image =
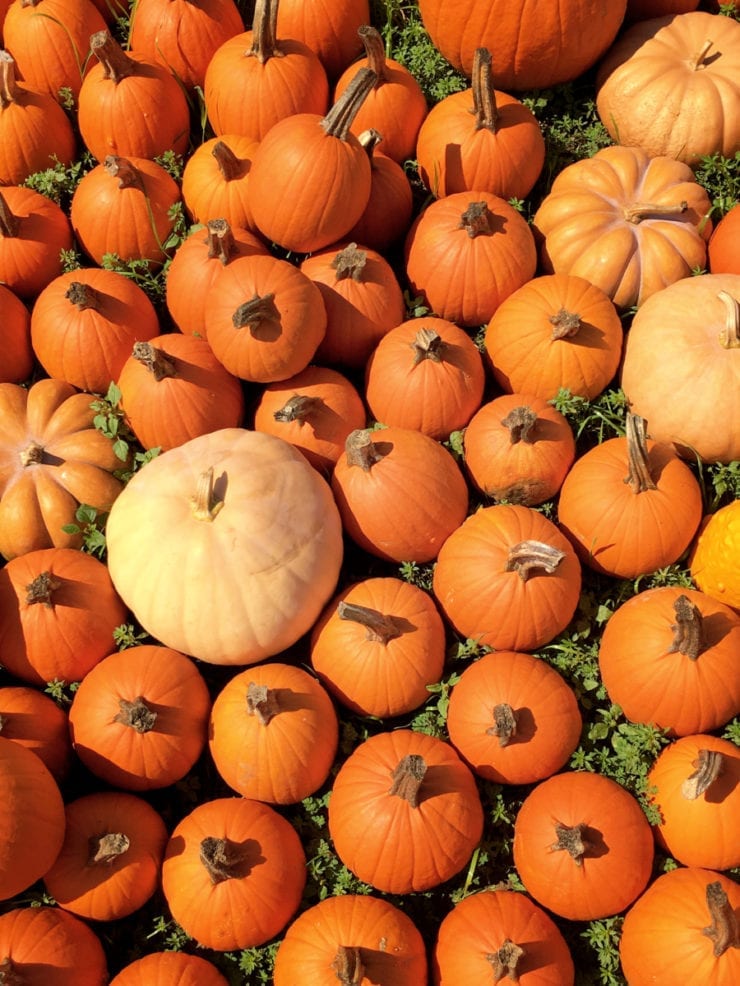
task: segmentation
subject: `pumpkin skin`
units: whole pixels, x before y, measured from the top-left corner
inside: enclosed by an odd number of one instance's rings
[[[564,766],[580,740],[582,722],[577,700],[572,689],[556,671],[542,660],[525,653],[502,650],[492,654],[486,654],[464,670],[452,690],[448,709],[447,726],[452,744],[477,775],[498,784],[530,784],[549,777]]]
[[[75,513],[80,503],[85,503],[102,513],[108,512],[123,486],[112,473],[123,465],[115,454],[112,442],[92,426],[95,412],[90,408],[91,395],[76,391],[69,383],[49,378],[38,381],[27,390],[15,384],[0,384],[0,554],[9,559],[32,550],[49,547],[79,547],[82,542],[81,534],[64,532],[63,526],[75,523]]]
[[[738,258],[737,243],[740,236],[740,202],[722,217],[713,232],[708,245],[708,251],[709,269],[712,274],[725,273],[740,274],[740,259]]]
[[[160,642],[209,663],[248,665],[286,649],[308,631],[335,589],[343,553],[341,522],[328,485],[293,446],[269,435],[238,429],[224,429],[192,440],[153,459],[129,481],[117,510],[110,513],[107,528],[108,565],[114,584],[141,624]],[[289,530],[283,521],[286,511],[292,519]]]
[[[737,883],[722,874],[694,867],[680,868],[659,875],[629,911],[624,920],[620,941],[620,957],[623,971],[631,986],[642,986],[692,980],[722,986],[733,986],[740,974],[740,952],[737,947],[737,933],[732,931],[731,912],[740,908],[740,890]]]
[[[104,986],[108,981],[106,956],[100,940],[85,922],[57,907],[41,905],[34,907],[18,907],[5,912],[0,918],[0,953],[9,960],[6,972],[19,976],[26,986]]]
[[[568,947],[561,933],[550,917],[524,894],[506,890],[487,890],[466,896],[442,919],[434,948],[432,966],[434,986],[454,986],[463,982],[475,986],[490,986],[492,975],[511,979],[525,986],[572,986],[574,979],[574,964]]]
[[[376,148],[382,137],[378,132],[370,130],[359,135],[358,139],[369,155],[371,167],[371,190],[367,205],[360,218],[347,235],[348,240],[359,243],[385,254],[405,237],[410,225],[414,206],[411,186],[403,167]]]
[[[7,900],[27,889],[47,872],[53,863],[62,845],[65,826],[63,801],[59,788],[51,773],[36,754],[12,740],[0,738],[0,778],[4,793],[2,808],[0,812],[0,900]]]
[[[527,890],[540,905],[568,920],[587,921],[617,914],[633,903],[645,887],[651,874],[654,850],[650,825],[637,800],[615,781],[603,775],[584,772],[566,772],[553,776],[539,783],[525,799],[515,820],[513,850],[514,864]]]
[[[639,146],[652,157],[663,155],[697,167],[703,156],[717,154],[732,158],[740,148],[740,95],[735,84],[740,72],[740,26],[731,16],[718,21],[717,15],[704,11],[692,11],[639,22],[629,27],[608,51],[598,70],[596,108],[600,119],[614,141],[629,146]]]
[[[186,161],[182,177],[182,196],[185,207],[193,222],[203,224],[216,217],[226,220],[230,226],[251,230],[255,229],[249,198],[249,175],[253,156],[259,143],[256,139],[239,135],[228,134],[205,141],[196,148]]]
[[[562,484],[558,504],[559,525],[572,542],[582,562],[594,571],[620,578],[633,578],[676,563],[692,542],[702,517],[702,492],[696,476],[669,446],[645,438],[644,429],[649,424],[628,412],[627,436],[610,439],[590,449],[578,458]]]
[[[541,244],[541,264],[545,273],[565,273],[580,276],[603,290],[620,310],[641,305],[654,293],[705,266],[706,244],[712,230],[709,199],[688,165],[664,156],[650,158],[641,148],[609,146],[564,168],[556,177],[547,196],[543,199],[532,220]]]
[[[653,723],[679,737],[720,728],[740,711],[740,678],[736,658],[740,637],[740,617],[729,607],[696,590],[665,586],[641,592],[617,607],[605,626],[599,649],[600,672],[611,701],[621,706],[626,717],[635,722]],[[684,596],[687,603],[676,603]]]
[[[59,205],[33,189],[9,184],[0,190],[0,281],[22,299],[33,299],[49,282],[62,273],[60,252],[72,250],[73,238],[69,220]]]
[[[435,887],[459,872],[468,862],[483,832],[483,810],[473,776],[450,745],[434,737],[405,729],[376,734],[360,744],[343,763],[335,779],[328,811],[328,827],[338,857],[359,879],[381,891],[397,894],[419,892]]]
[[[66,822],[64,843],[53,865],[44,875],[45,888],[62,908],[86,920],[115,921],[128,916],[145,904],[157,889],[161,864],[168,835],[164,820],[153,807],[137,796],[116,791],[105,791],[85,795],[68,803],[65,810]]]
[[[674,859],[687,866],[716,870],[727,870],[737,866],[740,855],[740,754],[735,743],[709,734],[696,734],[677,739],[662,751],[651,768],[647,780],[650,801],[660,813],[660,822],[655,829],[656,838]]]
[[[30,377],[34,364],[34,353],[31,342],[30,323],[30,312],[17,295],[4,285],[0,285],[0,345],[4,356],[0,376],[0,383],[22,383]]]
[[[505,392],[531,394],[549,401],[563,388],[575,395],[591,401],[605,390],[618,371],[624,337],[621,320],[612,302],[605,292],[580,276],[566,274],[549,274],[533,278],[507,298],[497,309],[485,330],[485,358],[496,382]]]
[[[333,79],[340,75],[360,52],[362,47],[359,32],[360,27],[370,22],[369,0],[345,0],[341,4],[329,0],[280,0],[277,17],[278,36],[298,39],[318,54],[328,76]]]
[[[559,0],[546,6],[499,0],[484,2],[477,0],[420,0],[419,7],[423,23],[434,44],[455,68],[470,76],[475,48],[483,45],[492,51],[495,84],[505,90],[545,88],[574,79],[593,65],[612,43],[622,23],[627,0]]]
[[[713,513],[700,530],[689,559],[690,572],[697,586],[703,593],[736,610],[740,610],[740,581],[737,574],[736,557],[736,548],[740,534],[740,508],[737,501],[733,501]]]
[[[203,946],[221,951],[254,947],[269,941],[286,925],[299,906],[305,882],[305,856],[297,833],[289,822],[268,805],[245,798],[222,798],[200,804],[175,827],[167,845],[162,870],[162,889],[173,917],[184,930]],[[215,881],[210,874],[204,856],[209,859]]]
[[[71,763],[71,748],[67,713],[49,696],[32,687],[12,685],[0,688],[0,733],[3,737],[27,748],[39,757],[59,784],[66,777]]]
[[[356,544],[377,557],[396,562],[407,560],[422,562],[435,559],[444,541],[462,522],[467,512],[468,494],[466,483],[455,461],[447,449],[428,436],[410,429],[386,428],[371,432],[366,430],[352,432],[347,438],[345,455],[338,460],[330,481],[345,531]]]
[[[0,571],[0,646],[4,667],[17,677],[33,685],[42,686],[51,681],[79,682],[97,664],[115,648],[113,636],[114,629],[128,620],[127,608],[114,589],[105,564],[94,556],[69,547],[51,547],[26,552],[12,559]]]
[[[642,309],[635,316],[626,341],[621,376],[621,385],[634,411],[648,418],[651,436],[657,441],[671,442],[681,456],[694,460],[697,456],[706,462],[730,462],[740,457],[740,436],[730,423],[740,411],[740,349],[736,348],[736,340],[740,339],[740,278],[739,274],[706,274],[681,281],[661,291],[652,299],[643,314]]]
[[[110,982],[110,986],[228,986],[228,981],[210,962],[199,956],[182,952],[166,951],[151,953],[126,965]]]
[[[382,718],[405,714],[420,706],[429,696],[428,686],[441,680],[445,656],[445,635],[441,618],[431,597],[418,587],[396,578],[376,577],[357,582],[342,590],[327,606],[312,630],[310,645],[311,664],[321,680],[337,700],[356,714]]]
[[[338,741],[338,720],[329,695],[316,678],[300,668],[281,663],[269,663],[241,672],[229,680],[215,698],[209,722],[209,749],[218,772],[228,785],[244,797],[275,804],[294,804],[314,793],[327,778],[336,753]]]
[[[469,517],[447,540],[440,551],[433,577],[433,591],[442,610],[460,635],[496,649],[535,650],[551,640],[567,626],[577,607],[581,585],[581,568],[572,546],[551,521],[533,508],[518,505],[500,504],[481,508]]]
[[[328,897],[304,911],[291,923],[278,947],[274,968],[274,986],[289,986],[302,979],[318,986],[332,986],[337,981],[338,969],[349,968],[357,986],[370,986],[374,983],[387,983],[396,986],[414,986],[427,981],[427,963],[425,947],[421,934],[408,916],[387,900],[371,896],[347,894],[336,897]]]
[[[88,674],[75,693],[69,713],[70,734],[77,756],[92,773],[114,787],[130,791],[146,791],[168,786],[181,779],[196,762],[206,743],[207,721],[211,705],[207,687],[195,664],[178,651],[155,645],[141,644],[110,655]]]

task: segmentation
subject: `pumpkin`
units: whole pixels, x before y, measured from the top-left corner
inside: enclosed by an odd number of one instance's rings
[[[337,80],[334,91],[334,100],[338,99],[350,83],[358,68],[369,67],[376,75],[377,79],[374,86],[358,110],[350,129],[357,136],[370,129],[382,133],[383,153],[399,164],[414,157],[418,132],[427,114],[427,102],[421,86],[410,70],[399,62],[386,57],[384,40],[378,30],[365,22],[357,31],[365,50],[365,57],[349,65]]]
[[[0,554],[8,558],[45,547],[78,547],[83,543],[80,530],[64,531],[65,526],[75,524],[75,514],[81,502],[101,513],[107,513],[123,486],[113,473],[123,466],[110,439],[93,427],[94,410],[90,407],[92,395],[77,391],[66,382],[49,378],[40,380],[27,389],[14,384],[0,384]]]
[[[197,955],[177,951],[152,952],[126,965],[110,982],[110,986],[228,986],[228,982],[212,963]]]
[[[141,797],[117,791],[105,791],[84,795],[69,802],[65,809],[66,821],[64,842],[54,863],[44,876],[44,886],[60,907],[87,920],[114,921],[128,916],[143,906],[157,889],[161,864],[168,833],[161,815]]]
[[[331,482],[345,532],[361,548],[384,560],[425,562],[435,559],[444,541],[462,522],[467,512],[468,492],[462,473],[448,450],[430,437],[412,429],[386,428],[374,431],[363,429],[350,433],[346,442],[346,454],[336,463]]]
[[[607,776],[583,771],[559,773],[539,783],[525,798],[514,822],[513,862],[526,889],[539,904],[561,917],[577,921],[589,921],[617,914],[633,903],[646,887],[651,874],[654,854],[652,832],[640,804],[626,789]]]
[[[612,438],[590,449],[577,459],[562,484],[558,504],[558,523],[572,542],[582,562],[595,571],[620,578],[633,578],[676,563],[692,542],[702,517],[702,492],[696,476],[668,445],[647,439],[648,422],[628,411],[625,437]]]
[[[188,934],[205,947],[221,951],[256,947],[276,936],[287,924],[299,906],[306,878],[304,853],[297,833],[289,822],[268,805],[247,798],[221,798],[199,804],[175,826],[166,848],[162,871],[162,889],[173,918]]]
[[[453,193],[428,205],[415,220],[406,237],[404,248],[406,271],[412,291],[423,298],[432,313],[463,326],[476,327],[488,322],[500,304],[511,294],[534,276],[537,260],[533,236],[527,221],[504,199],[484,191]]]
[[[357,984],[376,983],[392,983],[396,986],[417,986],[427,980],[427,963],[425,946],[421,934],[409,916],[389,901],[378,897],[353,894],[325,898],[303,911],[288,927],[275,955],[273,986],[291,986],[297,981],[304,980],[319,986],[331,986],[338,981]]]
[[[384,718],[405,714],[419,707],[429,697],[429,688],[441,680],[445,656],[445,637],[443,623],[432,598],[417,586],[394,577],[372,577],[352,584],[341,591],[327,606],[312,630],[310,644],[311,663],[322,682],[336,699],[356,714]]]
[[[705,462],[730,462],[740,458],[740,436],[731,423],[740,412],[739,394],[740,366],[740,278],[739,274],[706,274],[676,283],[658,293],[643,312],[639,311],[633,320],[626,342],[621,374],[621,386],[634,412],[648,418],[651,434],[656,441],[671,442],[682,456],[694,460],[698,457]]]
[[[277,32],[278,0],[255,0],[252,29],[232,36],[216,49],[207,65],[203,85],[205,107],[214,135],[237,134],[261,141],[274,124],[286,117],[299,113],[325,113],[329,99],[329,85],[325,70],[317,54],[309,47],[289,33]]]
[[[579,742],[582,723],[577,699],[572,689],[558,673],[544,661],[525,653],[503,650],[485,655],[464,670],[452,690],[448,710],[447,725],[450,741],[477,775],[497,784],[530,784],[545,779],[563,768]]]
[[[135,343],[117,378],[121,406],[127,423],[145,449],[157,447],[164,450],[180,445],[194,437],[223,428],[240,426],[244,413],[244,399],[240,382],[216,358],[208,342],[195,336],[168,333],[143,342]]]
[[[71,764],[71,744],[69,734],[67,712],[49,696],[33,687],[14,685],[0,687],[0,735],[27,748],[39,757],[59,784],[66,776]]]
[[[596,108],[600,119],[613,140],[621,144],[640,147],[652,157],[666,156],[696,167],[704,156],[716,154],[732,158],[740,148],[740,96],[736,84],[740,69],[740,26],[732,17],[720,18],[706,11],[689,11],[641,21],[626,29],[607,53],[598,70]]]
[[[701,0],[627,0],[626,22],[645,20],[670,14],[679,14],[694,10],[699,6]]]
[[[244,797],[275,804],[294,804],[313,794],[327,778],[337,750],[338,738],[338,720],[329,695],[316,678],[301,668],[282,663],[267,663],[241,672],[230,679],[215,697],[210,717],[208,742],[211,755],[219,773],[229,786]]]
[[[101,986],[108,981],[106,956],[100,939],[85,922],[59,908],[42,904],[32,907],[19,906],[5,912],[0,918],[0,953],[3,957],[3,970],[7,978],[13,977],[29,986]]]
[[[379,421],[391,426],[417,430],[439,441],[446,441],[452,432],[464,428],[480,406],[483,397],[485,373],[479,350],[466,332],[446,319],[422,317],[401,322],[382,337],[373,351],[365,369],[365,397],[372,415]]]
[[[738,260],[737,244],[740,233],[740,201],[724,215],[714,229],[708,245],[708,256],[710,272],[714,274],[723,273],[729,273],[740,274],[740,260]]]
[[[116,380],[136,341],[148,340],[159,334],[159,321],[153,304],[144,290],[132,279],[118,272],[102,268],[82,268],[59,275],[42,290],[34,302],[31,315],[31,338],[35,354],[48,375],[68,382],[80,389],[105,395],[111,382]]]
[[[404,728],[377,734],[359,744],[341,766],[335,778],[328,814],[329,831],[340,860],[361,880],[379,890],[397,895],[431,889],[463,870],[483,834],[483,811],[473,775],[449,744],[438,738]]]
[[[493,889],[470,894],[462,899],[442,919],[434,946],[432,971],[434,986],[458,986],[461,982],[474,986],[488,986],[492,983],[508,980],[534,986],[572,986],[574,979],[574,964],[568,946],[554,921],[524,894],[504,889]]]
[[[651,803],[660,816],[655,829],[656,838],[672,857],[687,866],[716,870],[726,870],[736,867],[740,858],[740,811],[738,804],[740,797],[740,753],[736,744],[710,734],[695,734],[679,738],[662,750],[648,773],[647,786]]]
[[[97,664],[114,649],[114,630],[128,619],[127,609],[114,589],[105,564],[94,556],[69,547],[51,547],[29,551],[15,557],[0,570],[0,648],[4,667],[19,679],[40,687],[51,681],[79,682]]]
[[[227,221],[230,226],[252,230],[255,226],[252,216],[248,191],[251,161],[259,142],[254,138],[229,134],[207,140],[198,146],[186,161],[182,177],[182,198],[186,209],[194,223],[205,224],[209,220],[217,217]]]
[[[75,692],[69,714],[70,733],[76,754],[89,771],[114,787],[130,791],[145,791],[168,786],[181,779],[192,768],[205,746],[207,722],[211,704],[207,687],[197,667],[184,655],[169,648],[141,643],[110,655],[90,672]]]
[[[76,157],[76,141],[69,118],[54,97],[47,93],[37,92],[17,80],[15,61],[9,52],[0,50],[0,182],[4,185],[22,185],[30,175],[52,166],[55,159],[67,167]]]
[[[441,548],[433,576],[433,591],[441,609],[458,633],[483,645],[497,649],[534,650],[546,644],[566,628],[575,612],[580,597],[581,567],[573,548],[554,523],[533,508],[511,504],[499,504],[478,509],[453,532]]]
[[[504,90],[541,89],[572,80],[590,68],[611,45],[622,23],[627,0],[559,0],[544,7],[540,4],[530,5],[523,0],[431,0],[420,0],[419,7],[423,23],[434,44],[458,71],[470,76],[476,46],[490,48],[493,58],[495,84]]]
[[[740,938],[736,914],[740,904],[740,889],[735,881],[722,874],[696,867],[680,868],[659,875],[628,912],[623,923],[619,949],[623,971],[631,986],[645,986],[691,980],[721,986],[733,986],[740,974]]]
[[[237,429],[223,429],[192,440],[153,459],[128,482],[116,511],[111,511],[107,526],[108,565],[114,584],[141,624],[161,643],[210,663],[248,665],[284,650],[308,631],[335,590],[343,553],[341,522],[328,485],[291,444],[263,433]]]
[[[62,272],[60,253],[72,250],[73,238],[69,220],[59,205],[35,190],[20,186],[10,185],[0,188],[0,282],[23,299],[32,299],[51,281]]]
[[[740,582],[737,569],[737,547],[740,540],[740,508],[737,501],[732,501],[719,509],[707,519],[700,531],[689,558],[690,572],[698,588],[709,596],[740,611]]]
[[[345,368],[362,369],[376,345],[384,335],[404,319],[406,310],[402,288],[388,260],[375,250],[351,242],[338,244],[316,252],[302,261],[299,269],[316,284],[322,296],[327,314],[326,332],[317,349],[316,358],[318,362],[340,365]]]
[[[492,59],[488,48],[477,48],[474,56],[472,70],[472,88],[448,95],[434,105],[420,126],[416,146],[416,159],[421,180],[436,198],[457,192],[488,191],[504,199],[524,199],[530,193],[542,170],[545,159],[545,141],[539,124],[531,110],[513,96],[494,88]]]
[[[376,148],[383,138],[378,132],[371,129],[362,132],[357,138],[368,154],[371,166],[371,190],[366,208],[355,225],[348,231],[347,240],[359,243],[383,253],[395,246],[405,235],[410,225],[413,211],[413,195],[410,183],[402,166]]]
[[[26,890],[46,873],[53,863],[62,845],[65,827],[64,805],[57,782],[39,757],[29,749],[11,740],[0,737],[0,779],[3,791],[2,807],[0,811],[0,900],[7,900]],[[0,950],[3,956],[9,954]]]
[[[713,730],[722,726],[740,711],[740,678],[736,658],[740,637],[740,618],[732,609],[700,592],[675,586],[663,586],[641,592],[619,605],[606,623],[599,646],[599,664],[602,680],[612,702],[620,705],[626,717],[635,722],[650,723],[681,736]]]
[[[465,467],[476,487],[493,500],[532,506],[538,505],[555,496],[562,484],[575,459],[575,438],[568,420],[548,402],[540,397],[517,393],[500,395],[478,409],[465,428],[463,439]]]
[[[564,273],[580,276],[603,290],[620,310],[642,305],[652,294],[705,266],[707,241],[711,233],[710,200],[688,165],[665,156],[652,157],[638,147],[612,146],[597,151],[592,157],[579,160],[561,169],[534,216],[533,223],[541,244],[541,260],[544,273]]]
[[[367,0],[280,0],[277,23],[278,36],[299,39],[318,55],[329,77],[333,79],[340,75],[360,52],[362,46],[358,30],[370,20],[370,6]]]
[[[34,364],[34,353],[31,341],[30,325],[31,321],[28,309],[14,292],[0,283],[0,347],[3,353],[3,362],[0,371],[0,383],[22,383],[30,377]]]
[[[551,401],[561,389],[591,401],[604,391],[616,375],[622,352],[624,334],[621,320],[610,298],[602,289],[576,275],[562,273],[537,276],[530,280],[502,302],[485,328],[484,357],[496,383],[507,393],[526,393]]]

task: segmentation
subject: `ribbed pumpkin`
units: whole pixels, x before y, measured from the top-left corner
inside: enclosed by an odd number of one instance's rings
[[[277,23],[279,36],[299,39],[318,55],[329,77],[334,79],[351,63],[362,47],[359,32],[360,27],[370,21],[370,6],[367,0],[281,0]]]
[[[724,215],[714,229],[708,245],[708,251],[709,267],[712,274],[729,273],[740,274],[740,259],[738,259],[737,244],[740,233],[740,202]]]
[[[740,501],[734,500],[718,509],[701,528],[689,558],[690,572],[697,586],[702,592],[736,610],[740,610],[740,580],[736,563],[737,547],[740,542]]]
[[[161,454],[136,473],[121,494],[124,498],[109,516],[107,527],[108,565],[114,584],[143,627],[164,644],[209,663],[247,665],[286,649],[308,631],[335,590],[343,552],[341,522],[327,483],[289,443],[263,433],[237,429],[221,429]]]
[[[459,634],[496,649],[533,650],[547,643],[565,629],[575,612],[581,589],[581,568],[572,546],[551,521],[533,508],[518,505],[501,504],[481,508],[454,531],[441,548],[433,576],[434,593],[443,611]]]
[[[483,832],[483,811],[473,775],[449,744],[435,737],[405,729],[376,734],[358,745],[338,770],[329,804],[328,826],[337,856],[359,879],[384,892],[399,894],[424,891],[437,886],[461,871],[470,858]]]
[[[0,285],[0,347],[3,353],[3,362],[0,371],[0,383],[22,383],[30,377],[34,364],[34,353],[31,342],[30,323],[30,314],[28,309],[16,294],[4,285]]]
[[[182,196],[185,207],[193,222],[203,224],[214,218],[226,220],[230,226],[255,230],[249,198],[249,175],[253,156],[259,143],[256,139],[239,135],[225,134],[205,141],[196,148],[186,161],[182,177]]]
[[[341,591],[327,606],[312,630],[310,646],[311,665],[331,693],[355,714],[385,718],[407,713],[421,705],[429,697],[429,687],[441,679],[445,656],[445,636],[442,620],[431,597],[417,586],[393,577],[373,577],[354,583]]]
[[[106,956],[101,941],[85,922],[59,908],[46,905],[32,907],[16,907],[0,915],[0,953],[4,958],[4,971],[8,977],[19,978],[27,986],[102,986],[108,979]]]
[[[218,772],[228,785],[244,797],[275,804],[294,804],[314,793],[326,781],[336,753],[338,741],[338,719],[329,695],[317,679],[302,668],[279,662],[258,665],[231,678],[216,696],[211,713],[209,728],[209,749]]]
[[[175,951],[152,952],[126,965],[110,982],[110,986],[228,986],[228,982],[212,963],[197,955]]]
[[[347,234],[347,239],[384,253],[401,241],[408,229],[411,221],[414,203],[410,182],[403,167],[377,148],[383,137],[376,131],[368,130],[359,135],[358,139],[368,154],[371,166],[371,187],[369,200],[364,211],[357,222]]]
[[[32,299],[51,281],[62,272],[60,252],[72,250],[73,238],[69,219],[58,204],[35,190],[20,186],[10,185],[0,188],[0,282],[23,299]]]
[[[39,757],[58,783],[64,779],[71,764],[71,745],[69,735],[67,712],[49,696],[33,687],[11,685],[0,688],[0,735],[29,749]]]

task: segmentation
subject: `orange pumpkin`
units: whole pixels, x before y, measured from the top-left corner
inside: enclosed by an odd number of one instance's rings
[[[9,185],[0,189],[0,282],[23,299],[32,299],[51,281],[62,272],[61,253],[72,249],[73,239],[69,220],[62,208],[49,198],[32,189],[21,186]]]
[[[30,314],[27,308],[16,294],[4,285],[0,285],[0,347],[3,353],[3,362],[0,371],[0,383],[22,383],[30,377],[34,364],[34,353],[31,342],[30,321]]]
[[[379,150],[377,145],[383,140],[378,131],[368,130],[357,136],[369,157],[371,166],[371,185],[370,196],[364,211],[357,222],[347,234],[346,239],[385,253],[400,241],[409,229],[413,211],[413,194],[409,180],[402,166]]]
[[[228,982],[212,963],[199,956],[184,952],[172,951],[150,953],[126,965],[110,982],[110,986],[228,986]]]
[[[71,748],[67,713],[51,697],[32,687],[12,685],[0,688],[0,733],[3,737],[28,748],[40,758],[59,784],[66,776],[71,764]]]
[[[359,34],[360,26],[368,24],[370,17],[370,6],[368,0],[344,0],[338,3],[333,0],[280,0],[277,22],[278,36],[298,39],[319,55],[329,77],[333,79],[340,75],[361,51],[362,45]]]
[[[734,500],[718,509],[701,528],[689,559],[691,574],[698,588],[704,593],[736,610],[740,610],[740,581],[736,562],[738,545],[740,541],[740,501]]]
[[[60,908],[46,905],[31,907],[17,906],[0,916],[0,952],[4,957],[4,973],[22,981],[30,986],[100,986],[108,980],[106,955],[100,939],[85,922]]]
[[[738,256],[737,243],[740,236],[740,202],[733,207],[722,217],[712,233],[708,246],[709,268],[712,274],[725,273],[740,274],[740,260]]]
[[[249,177],[252,159],[259,142],[253,138],[237,135],[228,134],[206,140],[197,147],[186,161],[182,177],[182,197],[185,207],[193,222],[203,224],[214,218],[224,219],[230,226],[251,230],[255,229],[249,197]]]

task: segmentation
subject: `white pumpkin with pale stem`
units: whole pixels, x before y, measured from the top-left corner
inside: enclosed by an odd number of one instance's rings
[[[109,516],[107,528],[108,564],[114,585],[143,628],[162,643],[211,664],[248,665],[281,652],[307,632],[336,588],[343,549],[340,517],[328,484],[291,445],[281,439],[261,433],[233,427],[198,437],[153,459],[132,477]]]

